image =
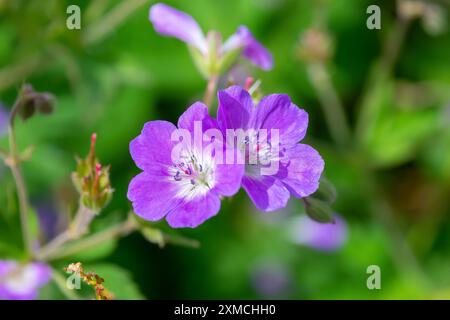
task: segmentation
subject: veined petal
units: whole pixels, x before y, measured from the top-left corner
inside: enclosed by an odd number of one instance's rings
[[[134,161],[139,168],[146,171],[153,170],[159,166],[173,163],[172,162],[171,155],[172,148],[176,142],[171,141],[172,132],[177,129],[172,123],[165,121],[151,121],[146,123],[140,135],[130,142],[130,152]]]
[[[127,197],[132,202],[134,212],[139,216],[146,220],[155,221],[162,219],[165,216],[178,205],[178,201],[176,199],[177,189],[175,184],[170,181],[168,177],[153,175],[146,172],[142,172],[132,179],[129,185]]]
[[[253,105],[251,98],[245,90],[237,86],[234,86],[218,92],[218,99],[219,103],[217,116],[219,125],[224,132],[227,129],[247,129]]]
[[[283,183],[295,197],[302,198],[311,195],[318,189],[320,177],[324,168],[324,162],[319,153],[309,145],[303,144],[299,144],[294,147],[286,150],[286,158],[289,159],[286,176],[281,179]]]
[[[202,53],[206,53],[207,49],[206,40],[201,29],[195,20],[189,15],[181,11],[175,9],[163,3],[158,3],[150,7],[149,18],[157,32],[163,35],[174,37],[182,41],[197,47]]]
[[[190,106],[180,117],[178,121],[178,128],[182,129],[186,129],[193,133],[194,131],[194,125],[196,121],[201,122],[202,126],[202,132],[203,132],[209,129],[218,128],[217,121],[210,116],[208,112],[208,109],[206,105],[200,102],[196,102]]]
[[[277,179],[272,176],[251,177],[245,176],[242,181],[242,185],[251,199],[258,209],[266,212],[278,210],[286,206],[290,196],[290,194],[286,187]]]
[[[166,219],[170,226],[174,228],[178,228],[185,227],[194,228],[198,226],[208,219],[214,216],[219,212],[220,208],[220,200],[218,196],[213,192],[209,192],[192,200],[186,201],[180,205],[167,216]]]
[[[233,155],[233,163],[229,164],[225,163],[226,161],[222,164],[216,164],[214,171],[215,179],[215,185],[213,190],[219,194],[225,196],[231,196],[238,192],[240,188],[245,169],[245,167],[241,158],[240,152],[237,149],[227,148],[226,147],[224,157],[225,161],[227,154],[232,153]]]
[[[269,132],[272,128],[279,130],[279,137],[281,145],[288,146],[296,144],[303,139],[306,133],[308,124],[308,114],[302,109],[291,103],[289,96],[284,94],[273,94],[263,98],[257,106],[252,116],[251,123],[251,127],[258,129],[267,129]]]
[[[223,50],[226,51],[234,50],[242,47],[242,55],[254,64],[264,70],[268,70],[272,69],[273,65],[273,58],[270,52],[259,42],[255,39],[253,35],[250,31],[246,26],[240,26],[234,35],[233,35],[224,43]]]

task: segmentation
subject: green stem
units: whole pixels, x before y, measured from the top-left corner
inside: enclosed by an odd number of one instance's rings
[[[390,240],[392,247],[392,256],[393,260],[399,269],[405,271],[409,271],[419,276],[424,284],[429,284],[428,279],[420,264],[411,249],[405,237],[399,228],[395,220],[393,209],[385,196],[377,181],[373,171],[367,168],[363,168],[363,173],[366,178],[367,187],[368,194],[374,195],[371,204],[373,216],[383,225]]]
[[[36,254],[36,258],[40,260],[47,260],[51,256],[59,252],[62,246],[68,242],[72,240],[77,239],[86,233],[90,224],[92,220],[98,212],[90,209],[80,204],[79,208],[76,214],[73,222],[69,225],[68,229],[64,231],[39,250]]]
[[[13,107],[11,112],[8,130],[9,130],[9,138],[10,156],[7,163],[12,172],[16,187],[19,201],[20,220],[21,222],[22,233],[25,250],[29,256],[32,252],[32,244],[31,233],[28,220],[28,209],[29,211],[28,196],[26,187],[20,167],[20,155],[18,151],[14,128],[14,124],[15,116],[19,107],[20,96]]]
[[[132,14],[138,9],[145,4],[149,2],[149,0],[129,0],[127,1],[123,1],[118,3],[115,7],[105,14],[99,19],[88,26],[83,34],[83,40],[85,45],[91,45],[99,41],[103,38],[108,34],[114,30],[122,23]]]
[[[395,221],[393,209],[385,197],[375,177],[375,171],[371,168],[365,166],[365,163],[358,163],[367,184],[367,193],[376,196],[371,203],[373,216],[381,223],[391,241],[392,247],[392,257],[399,270],[411,271],[420,276],[424,283],[428,283],[427,278],[404,236]],[[342,143],[347,141],[349,132],[342,106],[338,95],[335,90],[325,67],[323,64],[310,64],[308,67],[308,72],[323,107],[327,122],[337,142]],[[386,68],[392,68],[393,61],[392,58],[393,52],[398,53],[399,48],[389,48],[389,58],[382,59]]]
[[[218,76],[216,75],[211,75],[208,82],[204,97],[204,102],[208,108],[210,108],[215,92],[218,80]]]
[[[335,142],[341,146],[347,144],[351,136],[350,128],[346,118],[345,112],[343,106],[333,85],[328,72],[324,64],[319,62],[309,64],[307,70],[309,78],[316,91],[322,107],[327,125],[331,135]]]
[[[60,248],[59,250],[47,255],[46,258],[48,260],[53,260],[61,258],[75,254],[93,247],[102,243],[107,240],[121,236],[124,236],[128,234],[137,229],[138,225],[133,219],[128,219],[122,223],[88,237],[84,238]]]
[[[367,82],[363,90],[362,98],[360,104],[360,110],[357,118],[356,125],[355,135],[359,142],[364,137],[364,133],[369,127],[375,116],[378,105],[371,103],[376,97],[377,91],[376,89],[381,84],[387,80],[391,73],[400,53],[409,25],[409,20],[397,19],[393,29],[389,35],[380,58],[372,65]]]

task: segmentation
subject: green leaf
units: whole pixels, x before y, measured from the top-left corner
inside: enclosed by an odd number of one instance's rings
[[[117,245],[117,239],[108,239],[94,246],[92,246],[88,249],[82,251],[71,256],[70,255],[71,260],[82,261],[91,261],[100,259],[104,258],[108,256],[116,249]]]
[[[368,142],[369,155],[376,165],[382,167],[397,165],[409,160],[414,157],[417,150],[421,143],[428,137],[437,130],[439,123],[438,113],[434,110],[422,110],[418,111],[404,111],[386,115],[379,120]]]
[[[85,272],[93,271],[105,280],[104,285],[109,291],[113,293],[116,299],[126,299],[124,300],[133,299],[146,299],[140,291],[138,286],[133,280],[131,274],[126,270],[116,265],[104,263],[98,263],[100,264],[85,265]]]

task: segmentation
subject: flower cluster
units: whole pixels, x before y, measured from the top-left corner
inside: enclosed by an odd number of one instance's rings
[[[179,119],[178,127],[166,121],[151,121],[146,123],[140,135],[130,143],[130,152],[135,163],[143,171],[131,181],[128,192],[128,198],[132,201],[135,213],[147,220],[156,221],[165,217],[172,227],[195,227],[217,214],[220,208],[220,196],[233,196],[241,185],[259,210],[272,211],[285,207],[291,195],[297,198],[304,198],[317,190],[324,163],[318,152],[308,145],[298,143],[305,135],[308,122],[307,113],[293,104],[287,95],[272,94],[264,98],[255,107],[250,94],[241,87],[235,86],[218,92],[219,104],[217,120],[210,116],[206,106],[199,102],[193,104]],[[196,132],[202,134],[200,139],[195,137]]]
[[[318,152],[308,145],[299,143],[305,136],[308,124],[308,114],[291,102],[289,96],[282,94],[267,95],[257,105],[248,91],[237,85],[218,92],[218,110],[216,119],[209,115],[207,106],[200,102],[193,103],[180,117],[177,126],[165,121],[151,121],[146,123],[140,135],[130,143],[130,153],[137,166],[143,171],[130,182],[127,198],[132,202],[135,213],[146,220],[155,221],[165,217],[171,227],[196,227],[219,212],[221,198],[234,195],[242,186],[258,209],[267,212],[285,208],[290,197],[305,198],[317,190],[324,163]],[[222,45],[216,41],[211,33],[205,38],[196,21],[188,15],[163,4],[156,4],[150,8],[150,19],[158,33],[178,38],[196,48],[206,66],[210,68],[212,62],[222,64],[230,51],[237,50],[246,58],[263,69],[270,69],[273,63],[271,55],[252,35],[246,27],[242,27]],[[212,73],[225,71],[218,67]]]

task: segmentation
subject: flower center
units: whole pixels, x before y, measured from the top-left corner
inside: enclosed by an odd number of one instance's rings
[[[180,162],[174,164],[169,169],[170,179],[179,185],[179,191],[178,196],[191,199],[201,195],[205,194],[213,187],[214,181],[214,168],[212,159],[208,159],[202,158],[200,161],[199,157],[192,153],[191,153],[180,156]]]
[[[270,165],[271,162],[280,160],[280,156],[277,151],[277,148],[273,148],[271,142],[266,138],[264,139],[260,137],[258,133],[245,136],[243,142],[239,147],[243,155],[245,153],[245,170],[247,175],[254,176],[260,176],[260,167]]]

